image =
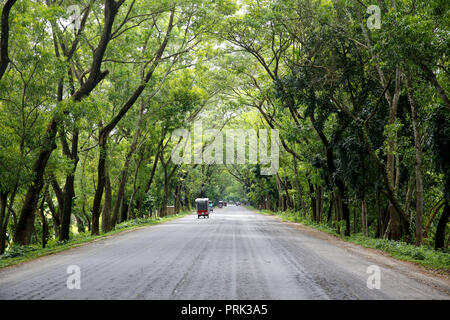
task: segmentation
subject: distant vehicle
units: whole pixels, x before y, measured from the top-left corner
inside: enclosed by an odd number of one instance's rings
[[[224,206],[227,207],[227,202],[224,202]]]
[[[209,199],[207,198],[197,198],[195,201],[197,210],[198,219],[202,216],[204,219],[205,217],[209,218],[210,209],[209,206]]]
[[[223,201],[219,201],[218,204],[218,208],[222,208],[224,204]]]
[[[240,204],[240,202],[238,200],[236,203],[236,206],[239,206]]]

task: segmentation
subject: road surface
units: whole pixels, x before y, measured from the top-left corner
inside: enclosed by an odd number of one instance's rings
[[[326,234],[295,224],[282,222],[277,218],[258,214],[239,206],[229,206],[222,209],[216,208],[209,219],[198,219],[194,214],[162,224],[123,233],[57,254],[19,265],[0,270],[0,299],[236,299],[240,300],[251,299],[450,299],[450,283],[448,278],[435,276],[414,265],[396,260],[369,249],[346,243]],[[68,277],[67,268],[72,265],[78,266],[80,271],[80,289],[68,289],[67,284]],[[367,273],[367,267],[377,265],[380,270],[380,289],[369,289],[366,282],[372,274]]]

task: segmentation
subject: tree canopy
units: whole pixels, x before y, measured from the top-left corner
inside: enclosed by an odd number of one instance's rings
[[[398,240],[441,248],[448,247],[448,222],[450,211],[450,142],[449,61],[450,3],[443,0],[348,1],[344,0],[222,0],[162,1],[144,0],[64,1],[44,0],[6,0],[1,3],[0,74],[0,254],[15,245],[45,244],[49,241],[66,241],[81,233],[99,234],[110,231],[122,222],[144,217],[166,216],[171,205],[175,212],[189,211],[199,196],[213,200],[243,201],[251,205],[273,211],[286,211],[331,226],[346,235],[361,233],[365,236]],[[273,175],[264,175],[261,170],[267,165],[247,161],[242,164],[175,163],[170,157],[180,141],[173,134],[178,129],[194,130],[195,123],[202,123],[204,130],[248,129],[256,131],[258,143],[263,141],[262,130],[277,130],[279,137],[279,166]],[[205,139],[199,148],[204,151],[216,138]],[[240,139],[249,155],[251,142]]]

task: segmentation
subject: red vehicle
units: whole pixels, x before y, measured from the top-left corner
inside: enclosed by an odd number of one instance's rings
[[[196,204],[198,219],[199,219],[202,215],[204,219],[206,216],[209,220],[209,212],[210,214],[209,205],[209,199],[207,198],[199,198],[195,200]]]

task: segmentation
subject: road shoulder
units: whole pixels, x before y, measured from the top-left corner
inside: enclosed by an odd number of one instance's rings
[[[433,286],[450,295],[450,270],[436,270],[428,268],[416,263],[396,258],[389,253],[380,249],[368,248],[358,244],[348,241],[337,236],[314,228],[303,224],[299,222],[294,222],[283,220],[280,216],[273,214],[265,214],[256,209],[251,207],[246,207],[251,211],[269,218],[274,219],[287,225],[310,236],[327,242],[343,249],[350,253],[371,261],[381,267],[393,270],[422,283]]]

